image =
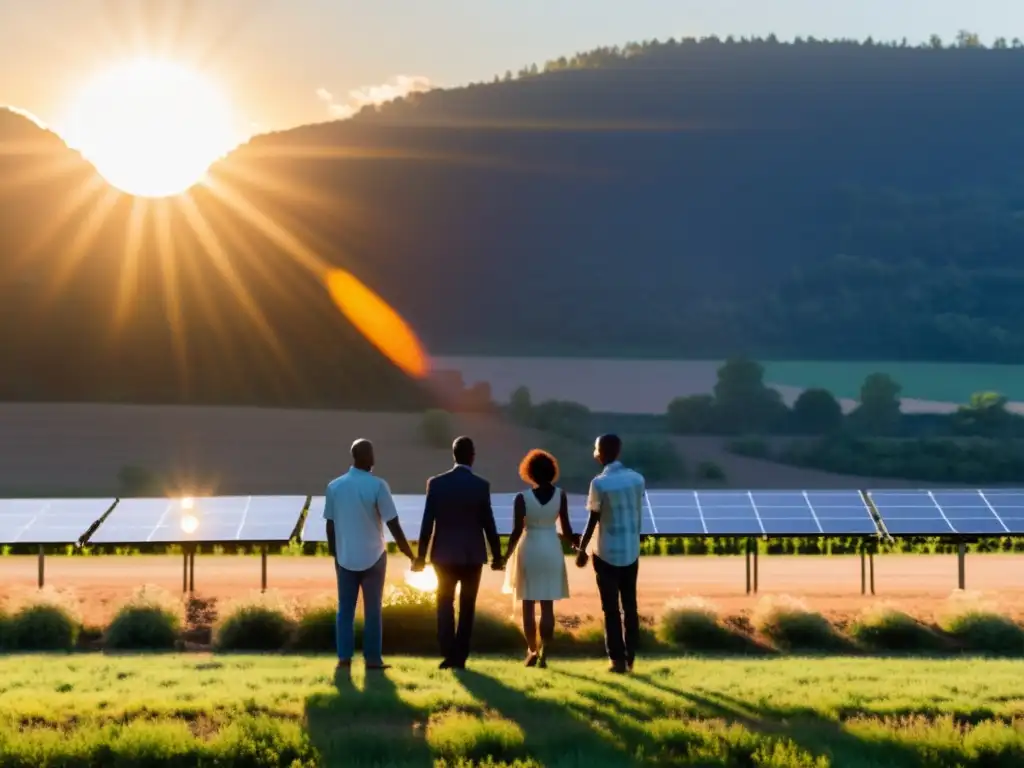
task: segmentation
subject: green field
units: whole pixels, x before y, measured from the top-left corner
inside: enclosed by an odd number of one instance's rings
[[[786,361],[782,362],[764,362],[766,381],[773,384],[805,388],[818,387],[830,390],[836,397],[855,399],[859,397],[859,388],[865,377],[873,372],[883,372],[888,374],[903,386],[902,396],[916,399],[963,403],[976,391],[996,391],[1007,396],[1011,401],[1024,400],[1024,366],[987,364],[896,362]]]
[[[329,657],[57,656],[0,657],[0,766],[313,766],[423,766],[438,765],[603,766],[664,765],[858,768],[862,766],[1018,766],[1024,763],[1024,686],[1024,662],[959,659],[954,661],[834,658],[757,660],[661,659],[643,661],[629,679],[608,675],[599,662],[553,662],[550,670],[526,670],[512,661],[482,660],[460,673],[436,670],[432,661],[402,658],[390,672],[365,676],[358,663],[350,680],[335,679]]]

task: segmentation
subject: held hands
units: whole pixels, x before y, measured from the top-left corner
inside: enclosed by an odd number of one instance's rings
[[[500,571],[504,570],[505,566],[504,560],[501,556],[497,556],[492,559],[491,566],[491,570],[496,571]]]
[[[425,560],[421,557],[417,557],[412,559],[411,570],[414,573],[418,573],[424,571],[425,567]]]
[[[589,556],[586,551],[582,550],[578,550],[575,560],[576,565],[580,568],[584,568],[587,564],[589,560]]]

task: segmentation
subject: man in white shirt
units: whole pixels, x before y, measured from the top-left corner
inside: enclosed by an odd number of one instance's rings
[[[373,445],[367,440],[358,439],[351,446],[352,466],[348,472],[330,482],[327,488],[323,516],[326,521],[329,550],[334,557],[338,589],[336,640],[339,668],[349,668],[354,652],[354,619],[359,590],[363,595],[364,618],[363,653],[367,670],[382,670],[387,668],[382,659],[382,605],[387,563],[386,543],[382,524],[386,524],[400,550],[413,561],[414,555],[402,530],[390,488],[384,480],[372,474],[374,463]]]
[[[587,504],[590,516],[578,549],[577,566],[584,567],[587,559],[586,549],[597,529],[597,540],[593,550],[593,565],[605,620],[605,636],[606,650],[611,662],[610,671],[617,673],[632,671],[640,632],[636,590],[640,549],[641,524],[644,505],[645,481],[642,475],[624,466],[619,459],[623,443],[617,435],[605,434],[595,441],[594,457],[603,467],[603,471],[591,481]]]

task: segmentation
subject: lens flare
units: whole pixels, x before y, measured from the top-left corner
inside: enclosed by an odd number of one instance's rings
[[[428,566],[422,571],[418,572],[414,572],[410,570],[405,572],[405,582],[413,589],[424,592],[436,591],[438,584],[437,576],[432,566]]]
[[[192,515],[186,515],[181,520],[181,528],[184,533],[191,534],[197,530],[199,523],[198,519]]]
[[[392,307],[358,279],[345,270],[332,269],[325,276],[326,287],[333,301],[339,309],[365,337],[398,367],[412,377],[423,378],[429,372],[429,361],[426,353],[412,329]]]
[[[192,509],[194,505],[194,500],[190,497],[185,497],[181,499],[180,504],[182,509]]]

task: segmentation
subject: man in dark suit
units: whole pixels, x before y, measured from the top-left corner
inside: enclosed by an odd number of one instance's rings
[[[477,598],[483,565],[487,562],[487,546],[491,553],[493,570],[501,570],[503,566],[500,543],[491,505],[489,482],[473,473],[472,468],[475,457],[475,448],[470,437],[458,437],[453,444],[454,467],[450,471],[428,479],[417,559],[413,569],[422,571],[428,550],[438,579],[437,600],[438,639],[443,659],[440,668],[464,668],[469,654]],[[458,628],[455,623],[454,597],[457,584],[461,585]]]

